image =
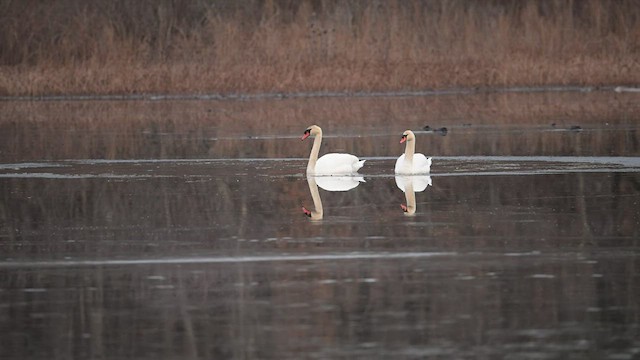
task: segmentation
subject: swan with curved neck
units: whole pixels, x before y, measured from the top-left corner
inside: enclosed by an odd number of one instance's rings
[[[415,153],[415,145],[416,139],[414,133],[410,130],[406,130],[402,135],[400,143],[406,143],[405,147],[405,151],[397,160],[395,166],[395,174],[425,174],[429,173],[432,160],[431,156],[428,158],[424,155],[420,153]]]
[[[355,174],[364,164],[365,160],[360,160],[354,155],[342,153],[330,153],[318,158],[319,153],[322,140],[322,129],[316,125],[312,125],[306,129],[301,139],[302,141],[311,136],[315,136],[307,167],[307,174],[320,175],[344,175]]]

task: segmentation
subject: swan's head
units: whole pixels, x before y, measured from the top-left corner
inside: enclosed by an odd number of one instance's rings
[[[404,143],[406,141],[413,141],[415,140],[415,136],[413,132],[410,130],[406,130],[402,135],[400,142],[400,143]]]
[[[301,136],[301,140],[305,140],[307,138],[312,135],[315,136],[321,135],[322,133],[322,131],[320,127],[316,125],[310,125],[305,131],[302,137]]]

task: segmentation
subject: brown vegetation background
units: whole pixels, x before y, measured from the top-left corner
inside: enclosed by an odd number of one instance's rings
[[[46,1],[4,1],[0,2],[0,95],[172,93],[241,93],[331,91],[385,91],[478,86],[639,84],[640,77],[640,4],[637,0],[533,1],[503,0],[481,1],[423,1],[251,0],[235,1],[213,0],[188,1],[184,0],[96,1],[72,0]]]

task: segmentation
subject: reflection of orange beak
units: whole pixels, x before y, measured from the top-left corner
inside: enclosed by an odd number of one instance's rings
[[[408,209],[406,205],[402,204],[400,205],[402,209],[404,212],[408,212]]]
[[[403,136],[400,141],[400,143],[404,143],[405,142],[407,138],[404,136]]]
[[[305,133],[301,138],[301,140],[304,140],[310,136],[310,133]]]
[[[311,211],[310,211],[303,206],[302,209],[303,212],[306,216],[311,217],[312,213],[311,215]]]

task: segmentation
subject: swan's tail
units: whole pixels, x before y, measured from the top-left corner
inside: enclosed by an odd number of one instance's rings
[[[354,171],[356,172],[361,168],[363,167],[366,160],[361,160],[354,164],[353,167]]]

